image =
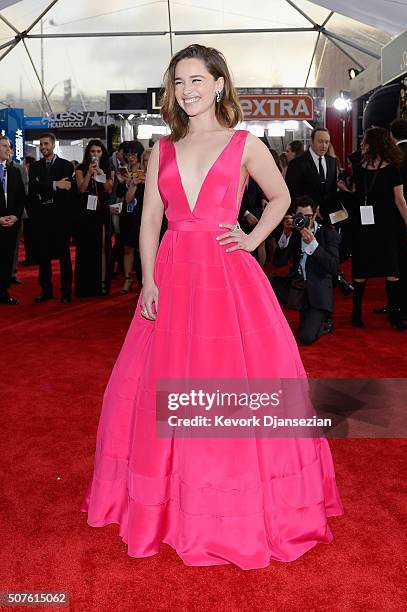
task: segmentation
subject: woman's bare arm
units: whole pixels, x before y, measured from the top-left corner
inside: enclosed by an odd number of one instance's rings
[[[290,205],[290,194],[283,178],[268,149],[262,141],[253,135],[249,133],[246,142],[243,159],[243,163],[249,174],[260,187],[268,201],[258,223],[250,233],[250,237],[256,247],[264,241],[281,221],[286,213]]]
[[[81,193],[85,193],[88,189],[90,179],[92,175],[89,171],[84,175],[82,171],[80,170],[76,170],[75,172],[76,180],[79,192]]]
[[[154,283],[154,267],[159,241],[159,237],[163,219],[164,209],[163,203],[158,188],[159,147],[158,140],[153,147],[149,161],[146,177],[139,241],[140,255],[142,267],[142,278],[143,286]]]
[[[110,176],[110,178],[106,180],[107,181],[103,184],[105,192],[109,194],[111,194],[113,190],[114,175],[115,175],[114,171],[111,171]]]

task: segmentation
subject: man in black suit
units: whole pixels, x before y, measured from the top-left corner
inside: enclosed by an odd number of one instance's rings
[[[299,333],[299,340],[304,344],[310,344],[317,340],[322,334],[331,331],[324,328],[324,323],[328,314],[333,311],[333,296],[332,277],[336,275],[339,262],[339,250],[340,236],[331,225],[320,225],[315,221],[318,211],[316,204],[311,198],[304,196],[296,199],[295,214],[301,213],[306,224],[304,228],[300,230],[293,225],[294,218],[291,214],[286,216],[283,223],[283,231],[279,239],[274,256],[274,263],[278,266],[285,266],[291,258],[292,266],[287,276],[270,278],[271,283],[278,299],[282,303],[289,301],[289,292],[298,287],[303,286],[300,299],[297,305],[300,312]]]
[[[41,287],[41,293],[35,300],[36,304],[53,298],[52,271],[52,256],[57,254],[60,264],[61,288],[61,303],[67,303],[71,301],[72,282],[72,266],[70,254],[70,241],[72,228],[73,210],[72,197],[70,193],[73,170],[73,165],[66,160],[60,158],[54,153],[55,143],[55,138],[53,134],[47,133],[40,136],[40,150],[43,158],[29,167],[29,202],[28,215],[32,219],[34,236],[39,267],[39,283]]]
[[[322,217],[328,219],[328,215],[338,209],[337,198],[337,179],[338,175],[337,162],[335,158],[327,154],[330,143],[330,134],[326,128],[316,128],[312,131],[310,146],[304,154],[295,158],[289,163],[285,178],[293,203],[297,197],[308,195],[319,206]]]
[[[11,149],[9,139],[5,136],[0,136],[0,303],[14,305],[20,303],[8,293],[12,273],[13,261],[19,223],[25,204],[25,193],[20,171],[12,165],[7,165],[10,155]]]

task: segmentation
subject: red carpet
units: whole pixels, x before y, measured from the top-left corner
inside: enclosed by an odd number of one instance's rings
[[[2,355],[1,398],[1,531],[0,590],[69,591],[71,598],[70,611],[87,612],[181,610],[266,611],[393,612],[404,609],[407,603],[402,582],[406,543],[404,522],[406,506],[404,488],[407,444],[405,440],[331,440],[338,481],[346,516],[329,520],[335,537],[332,545],[320,545],[290,565],[273,562],[268,569],[245,572],[231,566],[201,568],[185,567],[172,549],[164,544],[159,555],[141,560],[129,558],[115,525],[99,529],[88,527],[79,507],[92,468],[96,430],[104,388],[134,310],[135,292],[123,297],[118,294],[120,283],[116,282],[111,297],[76,300],[70,305],[61,305],[57,299],[39,306],[31,303],[38,291],[34,268],[18,272],[24,283],[11,292],[23,302],[17,307],[0,306]],[[376,281],[367,288],[366,330],[355,330],[348,324],[351,299],[336,295],[335,332],[301,351],[309,375],[328,377],[403,377],[406,373],[406,335],[391,329],[384,318],[370,314],[372,306],[384,304],[383,282]]]

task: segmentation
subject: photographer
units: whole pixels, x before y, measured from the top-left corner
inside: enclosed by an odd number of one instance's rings
[[[339,261],[339,249],[340,237],[331,225],[321,225],[315,221],[319,209],[314,201],[307,196],[298,197],[295,203],[295,214],[285,216],[283,224],[283,231],[279,239],[274,256],[274,263],[278,266],[284,266],[292,258],[292,266],[286,277],[275,277],[270,280],[279,302],[285,304],[300,311],[299,340],[304,344],[311,344],[330,329],[324,330],[324,322],[333,308],[333,300],[332,277],[336,274]]]

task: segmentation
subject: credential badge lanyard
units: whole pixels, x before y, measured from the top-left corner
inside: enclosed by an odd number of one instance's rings
[[[89,194],[87,200],[87,210],[97,211],[99,202],[98,198],[98,195],[97,184],[93,176],[92,176],[90,180],[90,189],[92,193]]]
[[[370,193],[372,193],[378,174],[384,160],[381,160],[379,165],[375,172],[373,179],[368,186],[368,181],[367,172],[365,172],[364,177],[364,204],[360,206],[360,210],[361,222],[362,225],[375,225],[373,206],[368,204],[368,197]]]

